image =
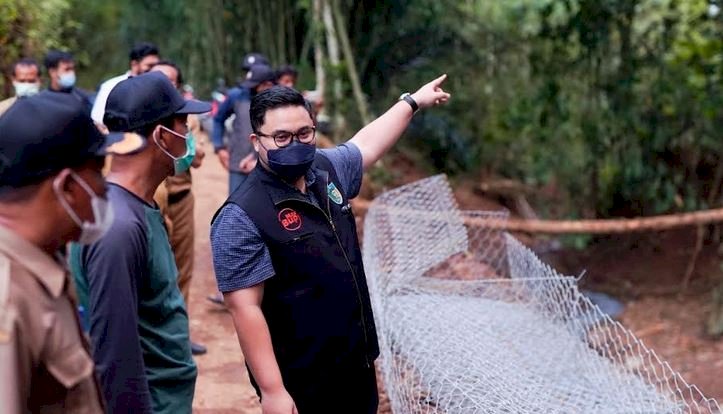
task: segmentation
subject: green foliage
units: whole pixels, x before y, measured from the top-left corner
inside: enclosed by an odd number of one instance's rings
[[[723,119],[721,82],[723,51],[721,15],[709,14],[709,2],[700,0],[514,0],[496,3],[482,0],[452,4],[440,21],[455,39],[412,73],[399,76],[398,84],[414,84],[429,76],[428,67],[451,74],[447,87],[454,93],[453,100],[442,113],[451,123],[468,151],[477,151],[474,164],[460,169],[484,170],[557,190],[557,211],[572,216],[648,215],[672,210],[701,208],[717,202],[723,174],[719,166],[723,145],[715,128]],[[421,133],[435,142],[435,127]],[[448,158],[457,159],[459,152],[448,146]],[[449,164],[442,169],[455,171]]]
[[[404,142],[406,151],[414,151],[432,168],[454,174],[489,174],[510,177],[548,190],[555,196],[538,210],[571,217],[655,214],[663,211],[694,209],[717,204],[721,194],[723,144],[718,131],[723,121],[723,18],[720,0],[413,0],[336,0],[345,20],[362,85],[374,113],[382,113],[403,91],[411,91],[443,72],[450,74],[446,88],[454,93],[450,104],[417,117]],[[101,80],[126,70],[128,47],[142,39],[157,43],[166,57],[176,60],[201,96],[206,96],[220,76],[230,84],[237,82],[241,57],[250,50],[267,54],[275,64],[291,63],[301,67],[301,88],[314,88],[313,36],[325,36],[320,24],[312,22],[312,0],[120,0],[111,2],[96,0],[0,0],[0,46],[4,68],[20,55],[40,56],[48,47],[72,48],[80,59],[80,84],[92,89]],[[334,68],[327,63],[327,93],[333,80],[342,80],[343,100],[327,96],[327,108],[338,109],[347,116],[345,135],[361,126],[346,73],[347,61]]]
[[[79,85],[93,90],[102,80],[126,71],[128,67],[128,51],[136,42],[149,41],[156,43],[164,56],[177,62],[184,71],[184,76],[202,96],[207,96],[215,86],[218,78],[224,78],[228,84],[235,84],[240,74],[240,65],[243,55],[251,51],[259,51],[265,54],[276,64],[307,62],[300,55],[308,24],[305,9],[291,0],[119,0],[115,1],[89,0],[0,0],[0,47],[3,51],[2,62],[4,69],[22,55],[42,56],[49,47],[61,47],[75,52],[79,62]]]
[[[74,39],[66,35],[78,28],[79,22],[68,14],[71,7],[71,0],[46,0],[42,1],[24,0],[0,0],[0,56],[0,69],[4,75],[0,81],[0,90],[5,95],[11,94],[11,85],[9,81],[9,72],[14,62],[21,57],[34,57],[40,59],[45,51],[51,48],[72,49],[75,45]]]

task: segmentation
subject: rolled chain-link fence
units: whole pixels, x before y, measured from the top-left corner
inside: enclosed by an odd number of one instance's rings
[[[460,212],[445,176],[435,176],[392,190],[375,199],[366,216],[364,231],[364,259],[380,339],[382,375],[394,414],[426,413],[721,413],[719,405],[686,381],[622,325],[605,315],[578,290],[576,278],[561,275],[505,231],[492,229],[484,224],[507,218],[504,212]]]

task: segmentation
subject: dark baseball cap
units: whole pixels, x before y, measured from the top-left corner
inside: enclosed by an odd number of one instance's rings
[[[269,60],[263,55],[258,53],[249,53],[244,56],[241,67],[246,71],[250,70],[252,66],[258,64],[265,65],[269,66],[270,64]]]
[[[37,182],[65,168],[77,166],[93,158],[115,153],[111,148],[123,148],[127,151],[134,151],[146,144],[144,140],[130,134],[102,134],[96,127],[82,102],[73,94],[45,91],[32,97],[20,98],[0,117],[0,187],[19,187]]]
[[[150,125],[175,114],[197,114],[209,112],[211,108],[210,104],[195,100],[185,100],[165,75],[160,72],[151,72],[130,78],[119,83],[113,88],[108,97],[103,121],[110,131],[120,132],[135,131],[142,127]]]
[[[259,85],[264,82],[270,81],[275,83],[277,76],[276,72],[270,66],[266,65],[253,65],[249,70],[244,81],[243,80],[242,86],[251,89],[255,88]]]

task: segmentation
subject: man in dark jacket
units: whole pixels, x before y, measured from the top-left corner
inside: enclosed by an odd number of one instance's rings
[[[212,140],[214,149],[222,164],[229,172],[229,193],[236,189],[246,178],[255,165],[255,154],[249,140],[251,129],[249,117],[249,109],[251,98],[258,93],[269,88],[275,84],[276,74],[272,68],[264,64],[257,64],[250,67],[245,80],[237,87],[231,89],[226,99],[220,106],[214,118],[214,125],[212,133]],[[233,129],[228,143],[224,143],[223,138],[225,127],[225,122],[231,115],[235,115],[233,122]]]
[[[214,265],[219,288],[232,315],[240,344],[265,413],[323,413],[376,414],[378,402],[374,365],[379,350],[354,219],[349,203],[359,192],[363,170],[374,164],[400,137],[417,110],[445,102],[450,96],[441,89],[443,76],[425,85],[413,94],[405,93],[391,109],[361,130],[348,142],[332,149],[317,150],[312,110],[301,94],[292,89],[279,86],[257,94],[251,102],[250,117],[253,132],[250,137],[259,158],[258,165],[249,177],[230,197],[214,218],[211,234]]]
[[[90,98],[88,93],[76,87],[76,82],[75,61],[73,55],[67,52],[56,50],[51,50],[45,55],[44,63],[48,74],[49,80],[48,91],[68,93],[75,97],[80,101],[89,116],[92,108]]]

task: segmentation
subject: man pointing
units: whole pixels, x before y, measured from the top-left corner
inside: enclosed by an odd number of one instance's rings
[[[374,364],[379,350],[355,223],[349,200],[358,194],[364,169],[372,165],[395,144],[417,111],[448,101],[450,95],[441,89],[446,74],[425,85],[413,94],[405,94],[383,115],[362,129],[348,142],[332,149],[316,150],[315,125],[310,106],[298,92],[286,87],[274,87],[255,96],[250,105],[251,141],[259,156],[259,163],[247,180],[233,193],[214,217],[211,233],[214,263],[218,285],[232,314],[239,341],[265,414],[318,413],[376,413],[378,401]]]

